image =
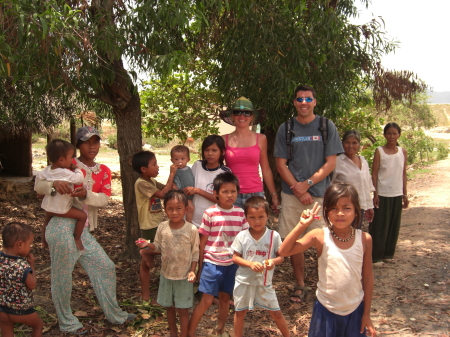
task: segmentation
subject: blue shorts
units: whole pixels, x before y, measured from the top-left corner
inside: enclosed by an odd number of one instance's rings
[[[363,301],[353,312],[345,316],[338,315],[331,312],[326,308],[317,300],[314,305],[308,336],[309,337],[349,337],[366,336],[366,330],[361,334],[360,332],[362,317],[364,309],[364,305]]]
[[[228,294],[232,297],[234,288],[235,276],[236,272],[239,266],[234,264],[227,266],[221,266],[217,265],[207,262],[203,264],[200,280],[199,291],[213,296],[218,296],[219,292],[223,292]]]
[[[254,196],[259,196],[263,198],[265,198],[265,195],[263,191],[262,192],[248,193],[239,193],[235,202],[234,205],[238,207],[244,208],[245,201],[251,197]]]
[[[181,309],[190,308],[193,306],[193,283],[188,282],[187,279],[179,280],[171,280],[166,278],[162,275],[160,275],[160,281],[158,290],[157,303],[164,307],[173,307]]]

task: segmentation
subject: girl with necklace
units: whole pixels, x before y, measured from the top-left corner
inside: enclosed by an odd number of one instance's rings
[[[97,227],[97,221],[98,207],[103,207],[107,205],[111,192],[111,173],[108,167],[94,162],[100,148],[100,135],[95,128],[86,126],[78,129],[76,136],[80,156],[73,161],[84,174],[84,181],[82,186],[77,186],[72,190],[66,182],[62,181],[49,182],[44,180],[38,182],[35,187],[36,191],[41,194],[50,195],[56,190],[61,194],[70,194],[74,199],[74,206],[78,207],[88,214],[88,220],[81,236],[85,250],[81,251],[77,250],[73,238],[75,219],[52,217],[47,227],[43,229],[42,237],[43,245],[49,247],[51,260],[51,285],[52,299],[57,313],[60,331],[80,335],[88,333],[77,317],[73,315],[70,300],[72,288],[72,272],[77,261],[82,265],[89,277],[100,305],[107,319],[114,324],[122,324],[127,321],[135,318],[135,314],[129,314],[121,309],[118,305],[116,295],[116,276],[114,264],[89,231]]]
[[[370,235],[354,228],[360,221],[361,216],[358,193],[352,185],[343,183],[335,183],[326,190],[323,201],[323,214],[327,227],[312,230],[300,239],[298,238],[314,220],[321,207],[316,203],[312,210],[305,210],[298,224],[286,237],[278,251],[280,256],[290,256],[304,251],[313,246],[316,248],[318,257],[318,272],[319,278],[316,291],[317,299],[314,305],[308,336],[312,337],[357,336],[375,336],[376,332],[371,321],[370,315],[374,281],[372,266],[372,240]]]

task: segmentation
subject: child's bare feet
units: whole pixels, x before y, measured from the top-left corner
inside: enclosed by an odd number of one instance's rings
[[[75,241],[76,246],[79,251],[83,251],[85,249],[82,243],[81,237],[80,239],[74,239]]]

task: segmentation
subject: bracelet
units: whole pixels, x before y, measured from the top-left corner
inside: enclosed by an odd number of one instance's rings
[[[275,192],[271,194],[272,196],[277,195],[277,192]]]

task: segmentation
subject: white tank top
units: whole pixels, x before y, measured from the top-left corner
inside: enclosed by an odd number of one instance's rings
[[[395,197],[403,195],[403,172],[405,160],[402,147],[397,147],[398,151],[394,154],[385,154],[383,147],[377,147],[380,155],[380,165],[378,173],[377,186],[377,192],[379,196],[388,197]]]
[[[362,269],[364,252],[362,242],[362,234],[361,230],[355,230],[355,239],[353,245],[347,249],[341,249],[337,247],[335,243],[328,227],[324,227],[324,243],[322,253],[318,260],[318,268],[319,278],[316,295],[319,302],[333,313],[344,316],[353,312],[360,304],[364,296],[362,285]]]

